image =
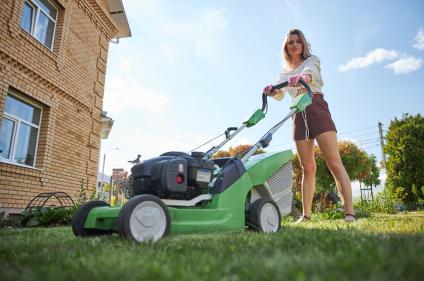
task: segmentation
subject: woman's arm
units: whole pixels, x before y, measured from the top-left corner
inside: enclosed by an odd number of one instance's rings
[[[283,99],[286,93],[286,87],[285,87],[273,91],[272,95],[271,95],[275,100],[279,100],[278,101]],[[275,86],[285,82],[287,82],[288,76],[284,71],[283,69],[273,84],[272,82],[272,85]]]
[[[317,80],[320,76],[320,70],[321,72],[320,65],[320,61],[318,57],[316,56],[310,56],[305,62],[305,66],[302,72],[302,74],[304,74],[309,75],[310,79],[310,82],[313,81]]]

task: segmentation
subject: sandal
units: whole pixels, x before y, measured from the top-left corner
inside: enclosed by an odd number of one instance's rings
[[[356,217],[355,215],[346,213],[345,215],[345,219],[343,219],[347,222],[352,222],[356,221]]]
[[[304,223],[310,221],[311,219],[311,218],[307,216],[303,216],[299,218],[295,223],[296,224]]]

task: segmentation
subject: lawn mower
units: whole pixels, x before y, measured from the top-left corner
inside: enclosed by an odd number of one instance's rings
[[[123,207],[111,207],[106,202],[97,200],[84,203],[76,211],[72,219],[72,228],[74,235],[83,237],[106,234],[117,232],[121,236],[137,242],[156,241],[169,234],[207,233],[229,231],[240,231],[248,228],[261,232],[278,232],[281,226],[281,217],[290,214],[292,199],[292,181],[291,150],[258,154],[254,155],[257,150],[268,146],[274,133],[281,127],[284,122],[297,112],[303,111],[312,101],[312,93],[307,83],[301,80],[300,83],[308,90],[307,94],[299,95],[293,102],[290,113],[274,126],[254,145],[239,156],[213,159],[214,154],[244,128],[253,126],[266,116],[267,107],[267,95],[262,94],[262,108],[257,110],[241,127],[229,127],[225,132],[226,137],[224,141],[205,152],[194,151],[190,153],[171,151],[154,158],[143,161],[132,166],[128,184],[130,199]],[[274,90],[288,86],[287,82],[274,86]]]

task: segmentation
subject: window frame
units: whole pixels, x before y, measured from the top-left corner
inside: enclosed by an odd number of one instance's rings
[[[24,0],[24,6],[26,3],[33,8],[32,18],[31,23],[31,27],[30,25],[31,32],[29,32],[22,27],[22,18],[21,21],[20,26],[24,31],[28,33],[39,42],[44,46],[50,50],[53,51],[54,43],[55,41],[56,31],[58,16],[60,10],[58,6],[52,1],[48,0],[43,0],[48,2],[56,11],[56,17],[52,18],[48,12],[48,11],[43,10],[45,9],[41,6],[37,5],[36,1],[32,0]],[[35,32],[38,25],[40,13],[41,13],[49,19],[54,23],[53,34],[51,42],[51,46],[49,47],[44,43],[39,40],[35,35]],[[23,14],[23,10],[22,8],[22,12]]]
[[[0,155],[0,162],[2,162],[25,167],[35,168],[36,164],[38,149],[38,145],[40,136],[42,119],[43,115],[43,107],[35,102],[19,94],[14,91],[9,90],[7,95],[14,98],[19,101],[23,101],[27,103],[31,106],[40,110],[39,125],[34,124],[16,116],[5,111],[3,113],[2,119],[6,118],[11,121],[16,123],[13,129],[13,133],[10,148],[10,153],[9,158],[5,158]],[[33,165],[28,165],[17,162],[14,158],[15,158],[16,150],[19,139],[20,128],[22,123],[31,127],[37,129],[37,136],[35,144],[34,156]]]
[[[29,32],[24,28],[22,26],[22,18],[21,21],[21,28],[28,33],[33,34],[35,23],[35,19],[37,7],[30,1],[25,0],[24,3],[24,8],[26,4],[32,8],[30,27],[30,32]]]

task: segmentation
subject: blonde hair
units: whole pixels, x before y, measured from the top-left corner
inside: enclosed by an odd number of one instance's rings
[[[290,36],[293,35],[297,35],[300,37],[302,45],[302,59],[305,60],[309,57],[311,56],[311,50],[310,52],[311,47],[309,43],[306,39],[302,31],[298,29],[291,29],[287,33],[282,45],[282,58],[284,65],[284,69],[289,70],[290,70],[291,61],[287,49],[287,44]]]

